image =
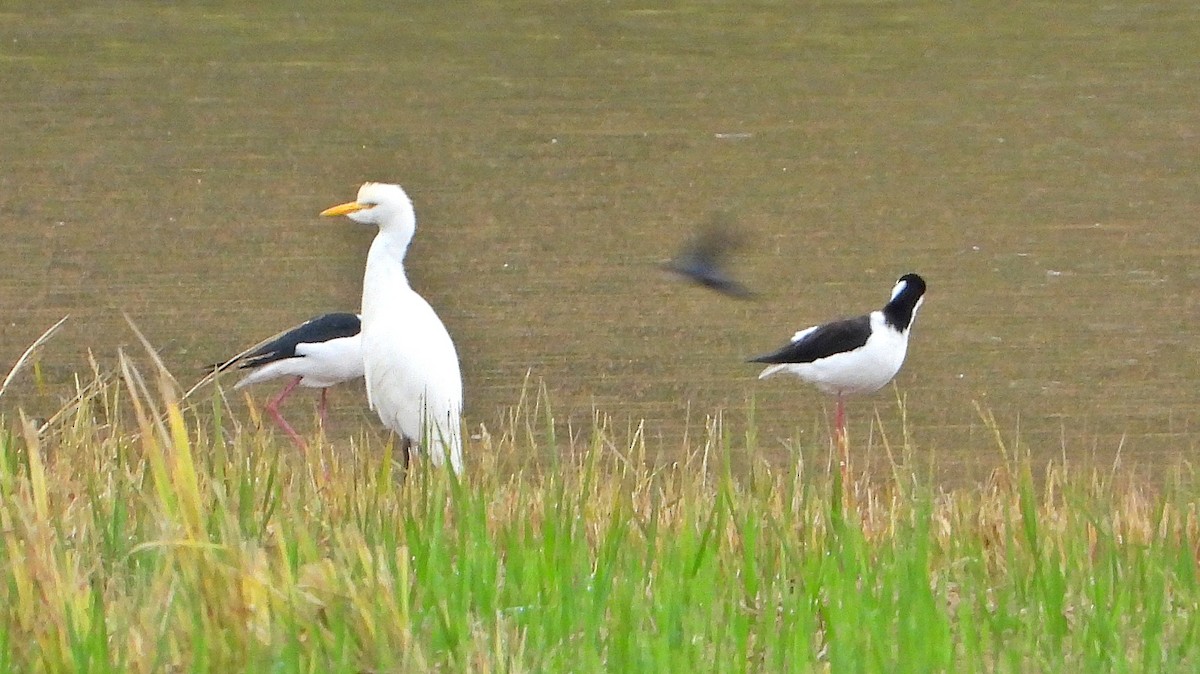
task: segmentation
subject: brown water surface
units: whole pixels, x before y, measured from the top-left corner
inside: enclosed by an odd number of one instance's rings
[[[558,419],[587,427],[596,408],[625,425],[644,418],[653,449],[678,452],[685,427],[720,409],[740,421],[753,398],[761,451],[782,462],[792,447],[824,443],[827,399],[796,381],[758,382],[745,357],[777,347],[798,327],[881,306],[897,275],[918,270],[931,284],[904,369],[897,379],[918,451],[949,477],[985,475],[999,459],[974,407],[977,401],[1044,460],[1062,456],[1107,466],[1115,457],[1147,469],[1194,456],[1200,437],[1200,226],[1200,7],[1193,3],[687,2],[665,8],[629,2],[341,3],[24,3],[0,12],[0,308],[0,365],[10,364],[43,329],[68,312],[73,317],[42,358],[48,396],[26,382],[7,403],[46,413],[93,350],[103,364],[134,341],[119,314],[129,311],[182,380],[202,365],[319,312],[355,309],[370,230],[315,214],[350,197],[363,179],[401,182],[416,202],[420,227],[410,258],[410,278],[446,321],[463,355],[471,426],[496,425],[527,379],[545,382]],[[763,298],[747,304],[665,279],[655,266],[715,210],[731,211],[749,239],[734,268]],[[893,391],[852,403],[852,434],[864,438],[875,410],[894,433],[899,413]],[[372,422],[357,391],[340,393],[342,433]],[[308,400],[290,411],[305,418]]]

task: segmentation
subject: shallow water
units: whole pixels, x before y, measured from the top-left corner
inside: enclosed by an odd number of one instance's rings
[[[134,340],[119,314],[129,311],[179,377],[318,312],[354,309],[370,230],[315,214],[350,197],[363,179],[400,181],[416,202],[420,226],[409,264],[413,283],[439,311],[460,346],[467,382],[469,423],[496,426],[527,380],[544,381],[559,420],[585,427],[597,408],[624,426],[644,418],[653,450],[678,451],[684,425],[723,409],[739,429],[753,398],[761,450],[782,463],[791,447],[824,443],[828,399],[793,380],[758,382],[745,357],[776,348],[798,327],[879,307],[899,274],[918,270],[931,284],[897,388],[851,403],[852,437],[865,438],[876,411],[894,437],[901,393],[917,451],[948,477],[985,475],[1000,459],[975,405],[989,410],[1043,461],[1063,456],[1108,467],[1119,450],[1125,466],[1150,470],[1194,455],[1199,439],[1200,311],[1200,8],[1182,1],[1156,4],[856,2],[679,3],[664,11],[632,3],[494,3],[357,4],[354,10],[276,3],[198,7],[111,3],[73,9],[35,4],[0,12],[0,234],[1,363],[11,363],[43,329],[68,312],[73,318],[43,356],[44,396],[26,381],[13,400],[44,413],[92,349],[103,364]],[[655,266],[717,209],[731,212],[748,239],[733,268],[762,299],[742,303],[666,279]],[[343,392],[339,424],[344,433],[369,420],[358,392]]]

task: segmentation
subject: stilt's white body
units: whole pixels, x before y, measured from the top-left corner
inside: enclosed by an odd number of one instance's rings
[[[760,379],[783,373],[792,374],[813,385],[826,394],[863,394],[872,393],[880,389],[893,379],[900,369],[906,356],[909,332],[888,328],[881,310],[870,313],[871,334],[865,345],[855,350],[839,353],[806,363],[784,363],[770,365],[761,372]],[[815,326],[798,332],[793,336],[792,341],[797,342],[818,327]]]
[[[455,474],[463,471],[461,425],[463,390],[458,356],[448,331],[427,301],[410,287],[403,263],[417,225],[411,201],[399,185],[367,183],[360,188],[356,201],[327,209],[322,215],[344,215],[360,223],[377,225],[380,229],[369,250],[364,277],[361,328],[364,373],[370,405],[387,427],[400,434],[415,447],[423,447],[435,465],[442,465],[448,459]]]
[[[270,362],[257,368],[235,385],[235,389],[283,377],[300,377],[300,386],[311,388],[326,388],[364,376],[361,334],[323,342],[298,344],[295,349],[296,354],[301,357],[283,359]]]

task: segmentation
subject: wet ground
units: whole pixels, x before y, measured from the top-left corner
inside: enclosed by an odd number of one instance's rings
[[[799,327],[881,306],[898,275],[918,270],[931,285],[897,387],[851,403],[852,435],[865,436],[874,413],[895,430],[901,393],[918,453],[947,477],[985,475],[999,460],[976,403],[1044,460],[1061,457],[1108,467],[1119,450],[1125,465],[1150,470],[1194,456],[1200,437],[1200,10],[1193,4],[845,2],[676,3],[669,11],[632,3],[358,3],[353,9],[271,2],[217,6],[103,3],[85,7],[32,3],[0,12],[0,270],[0,364],[8,364],[59,316],[73,316],[42,357],[46,394],[25,382],[3,406],[48,410],[92,350],[103,364],[134,341],[120,314],[128,311],[184,381],[203,365],[320,312],[355,309],[370,230],[315,214],[350,198],[364,179],[402,182],[415,201],[420,225],[409,263],[411,280],[439,311],[458,343],[467,381],[468,423],[496,426],[527,380],[545,383],[558,420],[586,427],[597,409],[623,427],[644,418],[651,447],[669,453],[719,409],[740,429],[752,398],[761,451],[783,462],[790,447],[824,442],[827,398],[793,380],[758,382],[745,357],[776,348]],[[730,212],[746,238],[733,270],[762,297],[745,303],[666,279],[656,266],[717,210]],[[340,393],[342,432],[371,422],[358,391]],[[301,419],[311,413],[306,400],[290,409]]]

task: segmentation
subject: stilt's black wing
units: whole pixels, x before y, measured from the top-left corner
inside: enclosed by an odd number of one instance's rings
[[[801,333],[801,337],[772,353],[752,358],[749,362],[777,364],[790,363],[810,363],[840,353],[851,351],[865,345],[871,333],[870,317],[865,315],[859,317],[831,322]]]
[[[222,362],[204,368],[214,373],[222,372],[236,365],[239,369],[256,367],[278,360],[295,356],[295,347],[301,343],[318,343],[338,338],[354,336],[361,331],[361,323],[358,315],[350,313],[329,313],[314,318],[290,330],[281,333],[258,344]]]
[[[295,357],[297,345],[303,343],[321,343],[335,339],[357,335],[361,330],[361,321],[355,313],[329,313],[309,320],[246,355],[238,367],[243,369],[257,367],[278,360]]]

